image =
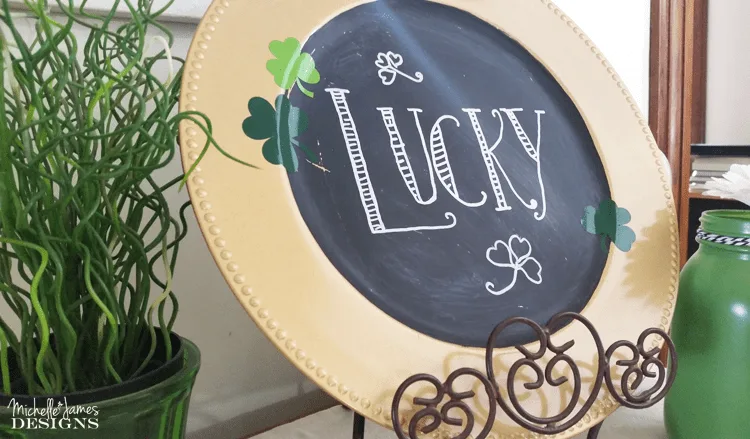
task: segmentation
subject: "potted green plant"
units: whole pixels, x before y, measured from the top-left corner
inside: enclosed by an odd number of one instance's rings
[[[186,233],[185,213],[189,203],[173,210],[165,198],[166,192],[179,189],[186,174],[162,181],[154,173],[168,165],[176,154],[179,123],[189,120],[208,135],[204,150],[218,147],[211,137],[210,121],[199,112],[178,112],[183,61],[171,56],[172,35],[158,19],[172,3],[156,8],[147,0],[115,0],[109,13],[96,15],[84,10],[85,1],[56,0],[54,14],[45,0],[24,0],[20,12],[3,0],[0,12],[0,79],[3,91],[0,95],[0,297],[0,437],[38,438],[178,438],[183,436],[190,393],[201,361],[197,346],[171,332],[179,309],[172,283],[180,244]]]

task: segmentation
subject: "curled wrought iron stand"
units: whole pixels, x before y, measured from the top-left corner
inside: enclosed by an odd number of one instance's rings
[[[462,429],[452,435],[452,439],[466,439],[474,432],[476,419],[472,410],[465,401],[475,397],[475,391],[458,392],[454,388],[454,382],[460,377],[470,376],[480,381],[491,403],[485,410],[487,421],[473,439],[486,439],[490,433],[496,418],[498,407],[516,424],[529,431],[544,435],[555,435],[571,429],[586,415],[599,397],[604,384],[617,403],[629,409],[644,409],[652,406],[664,398],[674,382],[677,369],[677,356],[673,342],[663,330],[654,328],[645,330],[636,342],[618,341],[605,350],[599,335],[590,321],[577,313],[562,313],[555,316],[543,327],[528,319],[519,317],[506,320],[495,327],[487,342],[484,371],[467,368],[457,369],[443,381],[429,374],[414,375],[403,382],[394,396],[391,412],[392,424],[398,439],[415,439],[435,431],[443,424]],[[572,394],[569,404],[557,415],[545,417],[534,416],[522,407],[513,385],[520,369],[529,368],[538,376],[536,382],[523,384],[527,390],[537,390],[546,385],[559,387],[571,380],[566,376],[555,377],[552,372],[557,365],[567,365],[572,373]],[[576,411],[582,395],[582,382],[580,370],[574,359],[566,353],[576,342],[572,340],[558,346],[552,342],[550,327],[557,327],[575,320],[585,326],[591,335],[598,354],[597,372],[590,394],[583,405]],[[533,353],[523,346],[514,347],[523,355],[508,369],[506,386],[507,400],[502,396],[494,369],[493,354],[498,336],[508,327],[517,324],[526,325],[534,331],[539,342],[539,349]],[[414,397],[411,405],[421,407],[403,424],[400,407],[408,388],[417,383],[428,384],[435,388],[435,396],[430,398]],[[646,342],[653,337],[661,337],[668,350],[668,365],[659,359],[660,347],[646,349]],[[364,418],[355,413],[353,439],[364,439]],[[597,439],[603,424],[598,424],[589,430],[587,439]],[[645,378],[654,379],[652,386],[637,393]],[[613,361],[613,356],[617,351],[630,354],[628,359]],[[613,370],[623,370],[617,387],[613,380]],[[549,352],[554,354],[544,367],[538,363]],[[456,410],[463,412],[464,419],[448,413]]]

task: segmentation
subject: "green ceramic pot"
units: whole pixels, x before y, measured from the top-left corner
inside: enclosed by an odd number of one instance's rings
[[[699,249],[686,264],[681,274],[678,299],[672,326],[672,335],[679,358],[679,367],[674,384],[665,401],[665,421],[670,439],[750,439],[750,246],[746,246],[750,233],[750,211],[706,211],[701,218],[701,227],[704,233],[698,235]],[[717,239],[716,235],[730,238]]]
[[[190,395],[200,366],[200,353],[196,345],[189,341],[173,335],[173,346],[180,346],[172,362],[167,362],[140,379],[117,386],[82,393],[33,398],[21,396],[3,396],[3,405],[0,409],[0,437],[16,439],[121,439],[184,439]],[[48,404],[54,407],[66,401],[69,408],[76,405],[75,413],[63,417],[62,412],[38,413],[28,416],[18,413],[19,403],[27,409],[35,404],[38,409],[46,409]],[[14,399],[9,408],[9,398]]]

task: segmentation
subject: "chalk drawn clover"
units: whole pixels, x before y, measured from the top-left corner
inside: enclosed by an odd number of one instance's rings
[[[494,295],[502,295],[509,291],[515,286],[518,276],[519,271],[523,273],[528,280],[534,284],[538,285],[542,283],[542,267],[538,260],[531,256],[532,252],[532,247],[528,240],[517,235],[512,235],[507,243],[501,240],[496,241],[494,245],[487,250],[486,255],[487,260],[494,265],[501,268],[513,269],[513,277],[511,282],[504,288],[497,291],[494,282],[487,282],[486,287],[489,292]],[[500,245],[506,252],[501,252]],[[504,258],[499,260],[494,257]],[[507,252],[507,257],[504,253]]]
[[[416,83],[421,83],[424,78],[422,72],[416,72],[413,77],[397,69],[403,64],[403,57],[399,54],[390,51],[386,53],[379,53],[375,62],[375,65],[379,68],[378,75],[381,78],[383,85],[390,86],[395,82],[397,75],[400,75]]]

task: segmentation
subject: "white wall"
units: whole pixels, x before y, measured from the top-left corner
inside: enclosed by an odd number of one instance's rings
[[[293,416],[306,406],[323,405],[327,400],[317,393],[308,393],[315,388],[301,376],[263,336],[233,297],[212,260],[193,218],[189,217],[190,231],[183,245],[174,287],[180,298],[181,314],[176,328],[179,333],[197,343],[203,354],[203,366],[198,378],[191,405],[189,427],[193,438],[233,439]],[[558,0],[558,4],[596,43],[618,71],[645,112],[648,106],[649,0]],[[197,17],[207,6],[208,0],[177,0],[173,17],[182,23],[172,25],[176,38],[175,53],[181,57],[186,53],[196,25],[183,23]],[[187,199],[184,193],[174,195],[171,201],[177,206]],[[176,160],[167,171],[173,175],[182,170]],[[111,0],[91,0],[91,6],[111,4]]]
[[[747,49],[750,45],[750,31],[747,26],[747,19],[750,15],[750,3],[746,0],[718,0],[709,2],[707,61],[707,100],[706,123],[706,142],[721,144],[750,144],[750,79],[750,53]]]
[[[650,15],[650,0],[554,0],[559,7],[577,23],[605,55],[623,80],[646,116],[648,111],[649,77]],[[744,0],[732,0],[740,2]]]
[[[648,109],[648,83],[650,20],[650,0],[556,0],[555,3],[579,25],[604,53],[623,79],[645,113]],[[742,19],[750,12],[750,4],[742,0],[723,0],[709,3],[715,15],[714,20],[731,26],[723,26],[722,34],[716,36],[715,45],[729,48],[736,29],[741,28]],[[194,23],[201,17],[210,4],[212,0],[175,0],[166,16],[175,22]],[[92,9],[108,9],[114,0],[88,0],[88,6]],[[157,6],[166,4],[168,0],[154,0]],[[125,7],[121,5],[120,10],[126,11]],[[22,0],[9,0],[18,3]],[[750,59],[749,55],[742,59]]]
[[[185,19],[188,21],[194,21],[198,18],[201,17],[210,4],[210,0],[175,0],[167,13],[167,17]],[[89,0],[87,6],[92,9],[109,9],[113,3],[113,0]],[[154,7],[162,7],[169,2],[165,0],[154,0]],[[126,8],[124,5],[119,8],[125,12]],[[80,0],[76,0],[76,4],[80,4]]]
[[[163,16],[174,22],[191,23],[196,23],[200,18],[208,7],[211,1],[209,0],[175,0]],[[109,11],[114,4],[114,0],[88,0],[86,4],[86,9],[90,11]],[[23,8],[24,0],[1,0],[8,3],[15,8]],[[169,3],[169,0],[153,0],[154,8],[160,8]],[[119,12],[126,13],[128,10],[124,0],[120,0],[118,7]],[[83,0],[73,0],[74,5],[80,5]],[[48,3],[54,8],[57,6],[55,0]],[[131,0],[131,3],[135,3],[135,0]],[[68,4],[66,0],[63,4]]]

